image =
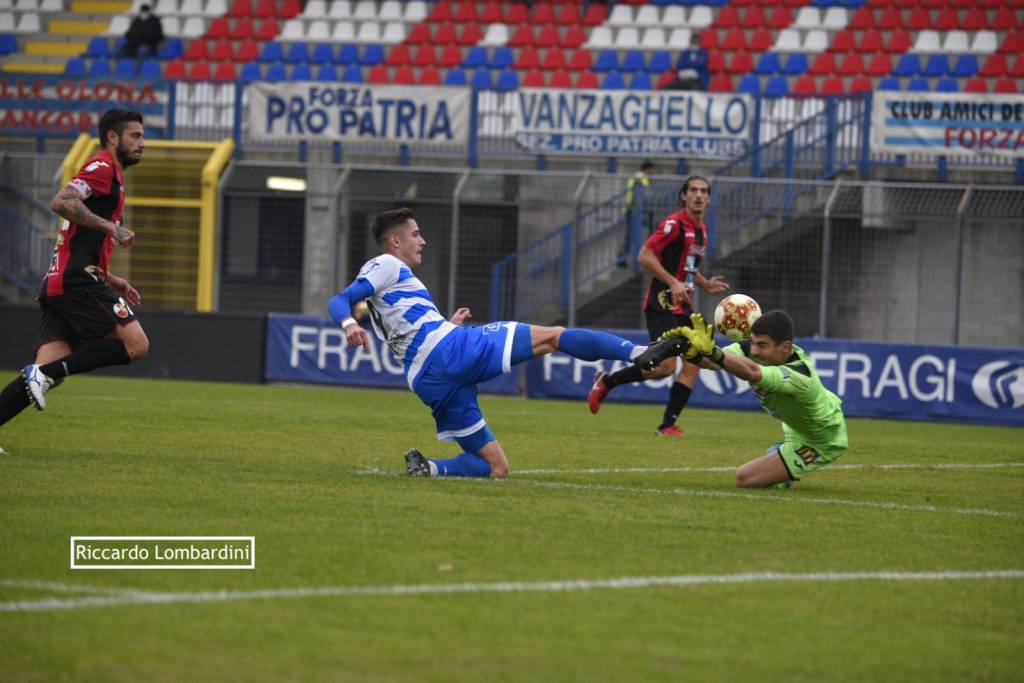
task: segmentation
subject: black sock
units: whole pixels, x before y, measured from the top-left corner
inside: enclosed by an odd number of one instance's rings
[[[105,337],[86,344],[69,355],[40,367],[41,371],[50,378],[57,379],[74,374],[86,372],[102,367],[114,365],[129,364],[131,359],[127,352],[123,341],[116,337]]]
[[[602,381],[610,388],[623,384],[640,382],[644,380],[640,366],[631,364],[616,372],[605,375]]]
[[[692,388],[678,382],[673,382],[669,399],[664,414],[662,423],[658,429],[664,429],[675,424],[679,416],[691,396]]]
[[[22,375],[18,375],[15,379],[8,384],[0,393],[0,425],[2,425],[17,415],[28,406],[30,402],[26,386]]]

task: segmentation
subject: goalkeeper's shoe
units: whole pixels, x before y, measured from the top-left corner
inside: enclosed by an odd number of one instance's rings
[[[23,368],[23,375],[29,399],[33,403],[37,410],[43,411],[46,407],[45,395],[54,384],[54,380],[42,372],[39,365],[29,364]]]
[[[603,381],[608,374],[604,372],[598,372],[593,385],[587,397],[588,404],[591,414],[597,414],[603,402],[612,389]]]
[[[407,476],[430,477],[430,466],[428,460],[416,449],[410,449],[405,455]]]
[[[636,357],[634,361],[642,370],[652,371],[660,365],[665,359],[684,355],[689,348],[690,344],[689,340],[682,336],[678,331],[685,328],[675,328],[663,334],[658,341],[652,342],[643,353]]]

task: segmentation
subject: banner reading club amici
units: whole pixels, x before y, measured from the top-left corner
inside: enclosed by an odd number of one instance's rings
[[[373,86],[302,82],[303,83],[252,84],[248,117],[249,137],[254,140],[388,141],[412,144],[467,144],[469,128],[470,92],[466,88]]]
[[[689,157],[735,158],[749,151],[751,141],[752,99],[746,94],[679,91],[627,91],[520,89],[515,95],[512,130],[517,143],[532,152],[599,154],[604,155],[684,155]]]

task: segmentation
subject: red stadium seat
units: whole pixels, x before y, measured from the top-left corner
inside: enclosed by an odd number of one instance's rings
[[[302,11],[302,6],[299,2],[299,0],[282,0],[280,5],[278,8],[277,17],[283,19],[291,19],[297,17]]]
[[[860,53],[848,53],[843,58],[837,73],[846,76],[857,76],[865,72],[865,68],[862,57]]]
[[[1024,53],[1024,32],[1007,32],[1004,42],[997,52],[1004,54],[1019,54]]]
[[[504,23],[509,24],[525,24],[529,22],[529,13],[526,5],[519,3],[506,4],[505,11]]]
[[[435,63],[441,67],[450,68],[455,67],[462,63],[463,58],[462,51],[457,45],[447,45],[442,51],[439,60]]]
[[[414,45],[428,43],[432,40],[429,28],[425,23],[418,23],[413,25],[412,25],[407,36],[406,37],[405,42]]]
[[[205,39],[218,39],[230,37],[230,29],[227,17],[216,17],[211,20],[209,27],[203,37]]]
[[[541,64],[542,68],[546,70],[553,70],[564,69],[566,65],[565,54],[560,48],[550,48],[545,54]]]
[[[562,47],[567,48],[577,48],[581,46],[585,43],[587,38],[585,30],[580,25],[575,25],[566,27],[558,44]]]
[[[1018,56],[1013,66],[1009,70],[1009,75],[1018,79],[1024,79],[1024,55]]]
[[[1009,78],[1001,78],[996,81],[992,90],[994,93],[1011,94],[1017,93],[1018,91],[1015,79]]]
[[[257,0],[256,5],[253,11],[253,16],[261,18],[271,17],[276,14],[276,5],[275,0]]]
[[[733,80],[730,75],[719,74],[712,77],[710,81],[709,88],[710,91],[721,92],[730,92],[734,90]]]
[[[767,22],[768,27],[774,29],[783,29],[789,27],[793,22],[792,12],[786,6],[779,6],[775,8]]]
[[[229,82],[237,79],[237,73],[234,64],[227,62],[218,63],[213,73],[213,80],[223,82]]]
[[[726,65],[723,53],[719,51],[716,51],[709,54],[708,59],[708,71],[711,73],[717,73],[725,71]]]
[[[1020,27],[1020,23],[1017,20],[1015,10],[1011,7],[1005,6],[998,9],[992,22],[989,28],[998,31],[1011,31]],[[984,14],[984,11],[979,9],[977,12]]]
[[[232,32],[232,37],[236,39],[244,39],[254,37],[253,23],[251,18],[247,17],[243,17],[235,20]]]
[[[378,65],[371,68],[367,76],[367,82],[377,84],[384,84],[390,82],[390,75],[387,67],[382,65]]]
[[[811,75],[829,75],[836,72],[835,56],[831,53],[825,52],[817,55],[807,73]]]
[[[967,80],[964,87],[964,92],[979,93],[988,93],[988,88],[987,81],[985,78],[975,77]]]
[[[479,14],[479,21],[486,24],[495,23],[503,23],[504,21],[502,16],[501,5],[493,1],[487,3],[481,10]]]
[[[540,47],[550,47],[558,45],[560,40],[560,35],[557,25],[549,24],[542,27],[536,37],[535,44]]]
[[[579,24],[581,20],[580,12],[578,6],[572,3],[563,5],[561,9],[558,12],[555,20],[557,24],[567,26]]]
[[[227,16],[234,17],[247,17],[252,15],[252,8],[249,0],[235,0],[235,1],[227,12]]]
[[[221,62],[233,59],[233,46],[230,40],[222,39],[215,42],[212,49],[209,52],[209,58],[213,60]]]
[[[926,9],[922,7],[915,7],[910,13],[904,24],[904,28],[911,31],[919,31],[933,28],[930,12]]]
[[[411,64],[417,66],[427,66],[437,64],[437,57],[434,46],[428,45],[421,45],[412,56]]]
[[[206,41],[201,39],[197,39],[190,42],[186,47],[183,57],[187,60],[202,60],[208,58],[208,50]]]
[[[180,59],[176,59],[167,63],[167,64],[164,70],[164,77],[168,79],[180,80],[185,77],[185,73],[184,62]]]
[[[475,2],[463,1],[455,9],[453,14],[455,22],[473,22],[477,20],[477,12]]]
[[[571,56],[568,63],[568,68],[574,71],[591,68],[593,61],[592,53],[588,50],[580,48],[574,51]]]
[[[747,74],[753,70],[753,62],[750,53],[745,51],[734,53],[726,68],[726,72],[730,74]]]
[[[384,64],[391,66],[399,66],[409,64],[410,60],[410,52],[407,44],[398,44],[393,46],[393,47],[386,57]]]
[[[579,72],[579,73],[576,79],[575,87],[581,89],[595,89],[599,88],[599,83],[596,74],[592,71],[587,70]]]
[[[480,42],[484,36],[479,24],[473,22],[471,23],[466,23],[458,34],[457,41],[458,45],[474,45]]]
[[[870,76],[884,76],[891,73],[893,66],[891,58],[887,53],[876,53],[871,59],[864,72]]]
[[[791,90],[791,94],[795,96],[804,96],[815,95],[817,91],[815,80],[812,76],[805,75],[797,78]]]
[[[246,39],[239,45],[236,51],[235,57],[236,61],[245,62],[253,61],[259,58],[259,47],[255,41],[251,39]]]
[[[894,7],[887,7],[882,13],[877,23],[877,28],[890,31],[903,28],[903,19],[900,10]]]
[[[415,80],[413,69],[409,66],[396,67],[391,83],[409,85],[414,84]]]
[[[280,32],[280,27],[276,20],[272,18],[268,18],[261,22],[254,33],[254,38],[265,41],[268,40],[273,40]]]
[[[855,40],[853,31],[849,30],[840,30],[834,35],[831,43],[828,48],[829,51],[839,53],[848,52],[855,49]]]
[[[427,20],[433,22],[451,21],[452,17],[452,11],[451,4],[445,0],[443,0],[434,4],[428,16]]]
[[[535,24],[546,24],[553,23],[555,18],[552,4],[546,3],[541,3],[534,6],[530,19],[531,23]]]
[[[557,70],[552,73],[548,85],[553,88],[572,88],[572,83],[569,72],[562,70]]]
[[[721,8],[712,26],[718,28],[734,28],[740,26],[740,21],[737,9],[734,5],[728,4]]]
[[[543,72],[538,69],[531,69],[525,75],[520,85],[523,87],[533,87],[531,88],[545,87],[546,84]]]
[[[871,79],[866,77],[857,77],[852,80],[849,90],[850,94],[854,94],[873,91],[873,87]]]
[[[656,86],[657,89],[662,89],[675,81],[677,77],[677,73],[673,70],[670,70],[663,73],[658,79]]]
[[[939,11],[934,21],[934,29],[941,31],[948,31],[960,28],[960,22],[956,10],[947,7]]]
[[[821,94],[826,95],[841,95],[845,93],[845,91],[842,78],[838,76],[829,76],[824,79],[821,90]]]
[[[753,5],[746,10],[741,21],[741,26],[750,29],[759,28],[765,25],[767,20],[763,10],[759,5]]]
[[[598,3],[592,3],[586,8],[582,21],[585,26],[596,26],[604,23],[607,18],[607,5]]]
[[[747,49],[744,31],[737,28],[728,30],[725,35],[719,46],[720,49],[733,51],[738,50],[743,50]]]
[[[972,8],[967,11],[964,19],[962,29],[968,31],[976,31],[984,29],[988,27],[987,13],[983,10],[976,8]],[[997,30],[1009,30],[1005,28]]]
[[[701,31],[700,38],[700,44],[703,49],[707,51],[717,50],[719,46],[718,41],[718,33],[717,29],[709,27]]]
[[[443,23],[438,26],[432,38],[432,43],[443,45],[457,42],[456,41],[456,35],[454,25],[451,23]]]
[[[774,42],[772,32],[766,28],[761,28],[754,31],[748,43],[748,48],[753,51],[761,52],[770,50]]]
[[[190,80],[200,81],[201,80],[210,80],[212,76],[209,63],[201,60],[192,63],[187,78]]]
[[[1001,77],[1009,72],[1007,60],[1005,56],[1001,54],[995,54],[989,56],[979,71],[979,76],[996,77]]]
[[[436,67],[430,66],[420,70],[417,82],[422,85],[441,85],[442,81],[440,72]]]
[[[909,51],[911,44],[910,34],[906,31],[902,30],[894,30],[889,35],[888,40],[883,43],[883,49],[892,53],[903,53]]]
[[[860,35],[860,41],[856,48],[859,51],[869,53],[877,53],[883,50],[883,42],[881,32],[873,29],[862,32]]]
[[[869,7],[862,7],[853,14],[846,28],[854,30],[870,29],[875,27],[875,19],[874,10]]]
[[[534,41],[533,28],[528,24],[519,24],[507,42],[507,46],[512,47],[522,47],[528,45],[533,45]]]
[[[521,49],[514,63],[514,68],[519,70],[532,69],[538,67],[540,63],[539,54],[537,50],[532,46],[528,46]]]

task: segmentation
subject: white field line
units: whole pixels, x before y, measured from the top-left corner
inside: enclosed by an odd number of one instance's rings
[[[95,595],[158,595],[162,594],[150,591],[122,588],[101,587],[78,584],[71,584],[56,582],[21,580],[0,580],[0,587],[17,588],[50,592],[90,594]]]
[[[557,469],[514,469],[515,474],[543,475],[548,474],[608,474],[627,473],[732,472],[739,468],[737,464],[732,466],[676,467],[647,468],[641,467],[613,468]],[[1024,468],[1024,462],[1012,462],[1008,463],[982,463],[978,464],[960,463],[947,463],[925,464],[910,463],[864,464],[855,463],[845,464],[832,464],[827,466],[828,470],[856,470],[869,469],[892,470],[919,469],[985,469]]]
[[[782,503],[806,503],[858,507],[985,516],[1007,518],[1022,518],[1024,514],[983,509],[942,507],[931,505],[922,505],[841,499],[805,497],[797,494],[778,492],[780,495],[766,495],[762,493],[747,493],[678,488],[656,488],[545,481],[517,478],[508,478],[507,482],[548,488],[653,494],[719,498],[743,498]]]
[[[632,577],[592,580],[564,580],[558,581],[352,586],[182,593],[161,593],[103,596],[75,599],[51,599],[0,603],[0,612],[32,612],[118,606],[182,603],[201,603],[320,597],[404,596],[409,595],[584,591],[607,589],[614,590],[642,588],[787,582],[904,581],[954,581],[988,579],[1024,579],[1024,570],[902,572],[894,571],[856,572],[781,573],[770,572],[712,575],[695,575]]]

